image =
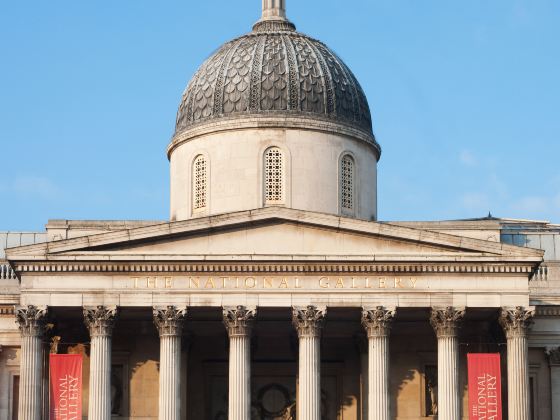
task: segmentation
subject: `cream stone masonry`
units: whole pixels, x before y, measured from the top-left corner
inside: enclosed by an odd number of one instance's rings
[[[527,335],[529,329],[533,323],[534,309],[530,309],[521,307],[503,308],[500,313],[499,321],[506,335],[507,341],[508,390],[508,410],[509,420],[526,420],[530,418],[529,389],[529,372]]]
[[[181,341],[184,319],[187,313],[187,308],[178,309],[174,306],[168,306],[163,308],[153,308],[153,314],[154,322],[158,330],[160,341],[160,355],[159,398],[159,420],[179,420],[181,411],[180,376],[181,378]]]
[[[240,305],[235,307],[223,307],[223,320],[229,336],[229,388],[228,411],[228,419],[235,420],[248,420],[251,416],[251,361],[250,350],[252,326],[256,315],[256,308],[249,308]]]
[[[85,323],[89,331],[91,341],[90,360],[89,404],[88,415],[88,420],[111,420],[111,338],[114,324],[117,314],[117,307],[110,307],[98,306],[91,308],[85,307],[83,311]]]
[[[436,333],[438,341],[438,419],[443,420],[459,420],[461,417],[461,406],[459,392],[459,342],[458,335],[461,323],[465,314],[465,308],[459,308],[448,307],[444,308],[433,308],[431,314],[430,321]]]
[[[390,383],[389,368],[390,364],[389,355],[389,337],[392,323],[396,312],[396,308],[385,308],[381,306],[371,309],[363,308],[362,315],[362,324],[368,336],[368,358],[367,405],[368,411],[367,420],[391,420],[390,401],[390,391],[389,387]]]
[[[29,305],[30,306],[17,308],[16,313],[16,317],[19,327],[22,339],[21,348],[21,368],[20,375],[21,379],[18,418],[21,420],[40,420],[42,416],[43,347],[42,340],[45,330],[45,324],[47,313],[47,307],[37,307]]]
[[[299,373],[298,377],[299,381],[297,403],[297,418],[303,420],[321,420],[321,358],[320,343],[321,333],[326,312],[326,308],[320,308],[310,305],[305,307],[294,307],[292,310],[292,321],[294,326],[297,331],[299,339],[299,360],[298,365]]]

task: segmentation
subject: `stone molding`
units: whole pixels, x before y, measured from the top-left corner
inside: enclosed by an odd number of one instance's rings
[[[105,307],[107,306],[98,306],[96,307],[84,307],[83,312],[85,323],[89,331],[91,337],[100,336],[111,336],[118,312],[118,308],[115,306]]]
[[[514,308],[501,308],[499,318],[499,322],[505,333],[507,338],[526,337],[528,332],[534,321],[533,320],[535,313],[534,308],[527,308],[519,306]]]
[[[389,335],[396,312],[396,308],[386,308],[382,306],[378,306],[372,309],[363,308],[362,313],[362,325],[366,331],[368,338],[375,337],[385,337]]]
[[[292,307],[292,322],[300,338],[305,337],[320,337],[324,322],[324,319],[327,311],[325,307],[321,308],[315,306],[309,305],[305,307]]]
[[[352,273],[369,274],[423,273],[446,274],[450,273],[475,274],[485,273],[494,274],[530,274],[534,268],[529,265],[507,264],[497,264],[491,263],[485,264],[451,263],[399,264],[381,263],[364,264],[348,262],[344,264],[336,263],[320,263],[312,262],[288,263],[284,264],[254,263],[223,264],[215,263],[195,263],[191,264],[177,263],[158,264],[118,262],[112,263],[82,263],[78,264],[61,262],[53,263],[17,264],[17,271],[31,273],[70,272],[105,273],[149,273],[169,274],[186,273],[190,274],[209,273],[237,273],[241,274],[254,273],[288,272],[293,273]],[[359,255],[355,259],[362,259]],[[287,257],[293,259],[292,255]]]
[[[438,338],[447,337],[455,337],[457,336],[464,317],[466,312],[465,307],[453,307],[449,306],[444,308],[432,308],[430,318],[430,322]]]
[[[555,366],[560,367],[560,347],[547,347],[545,351],[545,352],[548,357],[549,363],[551,366]]]
[[[14,316],[16,312],[16,310],[15,305],[0,305],[0,317],[9,316]]]
[[[230,337],[243,336],[245,337],[250,336],[257,310],[255,307],[247,307],[240,305],[235,307],[223,307],[223,321],[229,336]]]
[[[25,337],[41,337],[45,334],[47,313],[48,309],[47,306],[43,306],[39,307],[31,305],[23,307],[18,307],[15,312],[17,322],[22,336]]]
[[[184,321],[187,314],[187,308],[183,308],[179,309],[174,306],[168,306],[164,307],[153,307],[153,313],[154,323],[158,331],[160,337],[167,336],[181,336]]]

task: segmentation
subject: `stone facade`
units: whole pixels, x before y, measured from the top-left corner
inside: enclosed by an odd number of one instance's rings
[[[295,26],[286,19],[285,0],[263,0],[263,16],[250,34],[226,45],[196,74],[183,97],[174,137],[168,149],[171,168],[171,221],[49,221],[45,233],[0,235],[0,420],[48,418],[47,353],[83,354],[83,418],[151,420],[379,420],[468,419],[466,353],[491,352],[501,355],[504,413],[513,420],[557,420],[560,416],[560,227],[544,223],[490,218],[449,222],[377,222],[377,163],[381,152],[373,135],[367,102],[350,70],[322,44],[295,32]],[[279,82],[278,92],[269,82]]]

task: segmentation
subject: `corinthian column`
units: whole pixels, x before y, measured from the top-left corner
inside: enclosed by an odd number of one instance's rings
[[[532,324],[533,310],[521,307],[513,308],[501,308],[499,321],[506,335],[507,341],[508,390],[508,410],[509,420],[526,420],[530,418],[529,399],[528,351],[527,336],[527,332]]]
[[[48,308],[44,307],[39,308],[35,306],[31,306],[17,308],[16,313],[16,319],[19,325],[22,340],[21,349],[20,372],[20,390],[18,412],[20,420],[40,420],[42,412],[42,389],[43,363],[42,340],[45,328],[45,320]]]
[[[320,340],[323,323],[326,312],[326,308],[318,308],[314,306],[308,306],[306,307],[293,307],[292,318],[293,324],[297,331],[299,339],[299,382],[297,400],[297,416],[298,420],[321,420],[321,369]]]
[[[392,322],[395,315],[395,308],[387,309],[381,306],[379,306],[374,309],[368,309],[364,308],[362,312],[362,324],[367,333],[368,339],[368,401],[367,405],[368,409],[367,420],[390,420],[389,361],[389,336]]]
[[[465,308],[459,308],[447,307],[445,308],[433,308],[431,313],[430,322],[436,333],[438,341],[438,408],[437,412],[439,420],[460,420],[461,416],[461,404],[459,392],[459,361],[458,352],[459,348],[458,337],[459,328],[465,314]]]
[[[180,390],[181,358],[181,342],[182,330],[184,319],[187,313],[187,309],[178,309],[172,305],[165,308],[154,308],[153,311],[154,322],[158,330],[160,339],[160,363],[159,386],[159,420],[180,420],[180,405],[181,399]]]
[[[556,396],[560,396],[560,347],[549,347],[545,350],[549,358],[551,381],[551,395]],[[552,419],[560,419],[560,398],[556,397],[552,399]]]
[[[98,306],[93,308],[85,308],[83,309],[85,323],[88,328],[91,340],[90,359],[89,405],[88,414],[88,420],[111,420],[111,337],[115,319],[117,314],[117,307],[110,307]]]
[[[229,359],[229,397],[228,420],[250,420],[251,394],[251,369],[250,346],[251,331],[256,312],[256,308],[247,308],[243,306],[235,307],[223,307],[223,318],[224,324],[227,330],[230,342]]]

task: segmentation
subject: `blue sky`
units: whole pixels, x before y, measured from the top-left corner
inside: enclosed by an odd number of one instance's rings
[[[384,151],[379,167],[379,208],[381,220],[427,220],[481,217],[491,211],[495,216],[551,220],[560,224],[560,2],[556,0],[345,0],[287,0],[288,14],[300,30],[323,41],[340,55],[354,71],[368,96],[374,119],[374,131]],[[164,150],[172,134],[176,110],[186,83],[203,60],[222,43],[249,30],[260,14],[260,0],[228,1],[67,0],[37,1],[5,1],[0,1],[0,230],[39,230],[51,218],[84,219],[166,219],[168,215],[168,163]]]

